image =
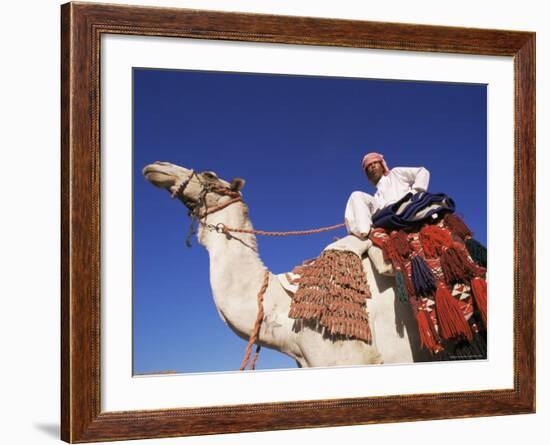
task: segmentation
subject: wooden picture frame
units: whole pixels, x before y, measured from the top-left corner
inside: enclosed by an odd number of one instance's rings
[[[61,204],[61,313],[61,439],[71,443],[316,427],[529,413],[535,412],[535,33],[524,32],[265,15],[83,3],[68,3],[61,6],[61,111]],[[102,34],[117,34],[311,45],[485,55],[512,56],[514,61],[515,118],[514,237],[514,388],[507,390],[493,390],[269,403],[142,411],[102,412],[100,389],[101,332],[100,325],[100,109],[100,41]]]

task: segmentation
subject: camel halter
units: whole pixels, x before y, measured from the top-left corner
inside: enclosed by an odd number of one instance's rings
[[[196,232],[195,226],[198,222],[210,230],[215,230],[220,234],[222,229],[218,229],[214,226],[201,221],[209,215],[214,213],[242,200],[241,194],[237,191],[227,188],[205,182],[201,179],[200,174],[192,171],[190,176],[178,186],[178,188],[172,192],[171,197],[178,198],[187,206],[189,210],[188,214],[191,218],[191,224],[186,239],[186,243],[187,247],[191,247],[191,238]],[[196,202],[191,202],[185,197],[184,192],[187,187],[194,177],[202,187]],[[210,208],[208,207],[206,198],[208,193],[215,193],[224,196],[228,196],[232,199]]]
[[[172,198],[179,197],[190,210],[190,214],[195,218],[200,219],[204,218],[208,215],[216,212],[234,203],[242,200],[240,193],[226,187],[222,187],[215,185],[210,185],[202,180],[199,173],[198,175],[194,170],[192,172],[188,179],[182,182],[174,192],[172,192]],[[197,200],[196,204],[193,204],[186,199],[184,195],[185,190],[193,178],[196,178],[202,187],[202,189]],[[210,209],[207,207],[206,196],[209,193],[216,193],[223,196],[230,196],[232,199],[216,206]],[[201,208],[204,208],[201,215]]]
[[[195,232],[195,222],[199,223],[208,230],[223,234],[227,236],[231,233],[244,233],[268,236],[280,236],[303,235],[319,233],[336,229],[346,225],[343,223],[315,229],[296,231],[278,232],[258,230],[230,228],[221,223],[215,225],[200,221],[209,215],[225,208],[237,202],[242,202],[242,197],[239,192],[228,188],[209,184],[202,181],[199,175],[193,170],[188,179],[182,182],[172,194],[172,198],[178,197],[189,209],[189,215],[192,220],[191,224],[186,240],[186,246],[191,247],[190,239]],[[258,307],[258,311],[255,323],[250,337],[245,350],[245,355],[240,368],[241,372],[249,365],[253,371],[258,358],[261,347],[258,343],[259,335],[264,316],[263,304],[264,296],[268,286],[269,280],[269,271],[265,268],[262,284],[257,296]],[[194,176],[201,185],[202,189],[196,203],[189,202],[184,195],[184,191]],[[207,207],[206,197],[208,193],[214,193],[224,196],[228,196],[232,199],[217,205],[211,208]],[[257,344],[256,350],[252,360],[249,364],[251,351],[253,344]]]

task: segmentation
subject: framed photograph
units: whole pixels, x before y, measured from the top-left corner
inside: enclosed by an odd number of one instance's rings
[[[62,6],[62,248],[62,439],[71,443],[528,413],[535,409],[535,34],[526,32],[111,5],[68,3]]]

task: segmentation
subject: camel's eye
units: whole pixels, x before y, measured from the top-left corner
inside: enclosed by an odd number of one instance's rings
[[[207,179],[211,180],[215,180],[218,179],[217,175],[215,173],[208,171],[207,171],[203,173],[203,176]]]

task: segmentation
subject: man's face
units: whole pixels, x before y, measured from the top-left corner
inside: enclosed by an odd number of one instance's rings
[[[371,163],[366,167],[365,172],[368,178],[372,183],[377,184],[380,179],[383,175],[384,174],[384,170],[381,162],[380,161],[376,161]]]

